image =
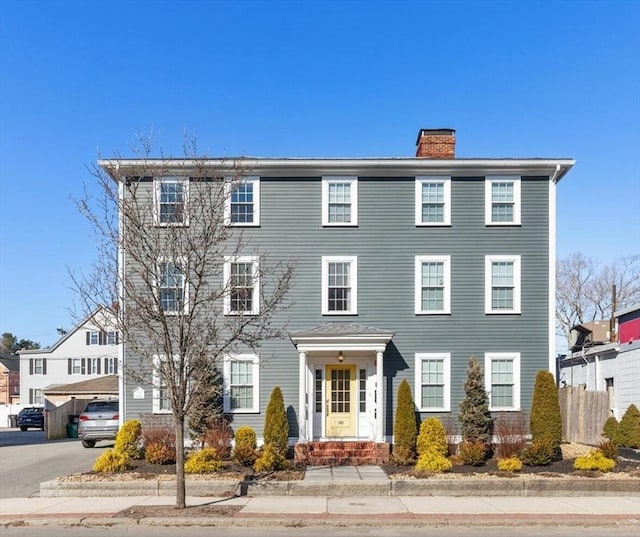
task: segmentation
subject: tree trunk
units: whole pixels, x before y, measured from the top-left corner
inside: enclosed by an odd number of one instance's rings
[[[176,508],[185,510],[186,506],[185,471],[184,473],[184,417],[176,417],[175,422],[176,457]]]

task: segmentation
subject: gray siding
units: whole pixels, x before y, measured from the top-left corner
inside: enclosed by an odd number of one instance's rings
[[[402,379],[409,380],[415,399],[414,354],[420,352],[451,352],[451,417],[456,422],[459,402],[462,398],[468,358],[473,355],[483,362],[485,352],[521,352],[521,409],[529,412],[535,373],[549,366],[548,348],[549,178],[526,177],[522,182],[522,225],[511,227],[485,227],[484,177],[452,179],[452,227],[415,227],[414,177],[378,178],[360,177],[358,187],[359,227],[323,228],[321,224],[321,178],[261,178],[261,227],[244,229],[245,238],[269,254],[271,260],[297,258],[297,271],[290,297],[295,304],[281,318],[291,332],[307,329],[331,321],[353,320],[363,325],[389,329],[395,333],[384,358],[385,434],[391,435],[397,388]],[[289,413],[292,437],[297,435],[298,380],[299,359],[294,345],[288,340],[267,342],[260,351],[260,415],[234,415],[234,426],[249,425],[261,436],[265,409],[273,386],[281,386]],[[484,263],[486,254],[521,254],[522,315],[484,315]],[[358,255],[358,316],[321,316],[321,257],[327,255]],[[431,254],[451,255],[451,315],[414,315],[414,256]],[[149,400],[137,401],[128,398],[128,416],[151,411]]]

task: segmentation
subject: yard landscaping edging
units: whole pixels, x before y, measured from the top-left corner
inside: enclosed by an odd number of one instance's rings
[[[379,483],[331,483],[295,481],[263,481],[195,480],[186,482],[186,495],[191,496],[229,497],[234,496],[320,496],[339,497],[362,496],[449,496],[453,497],[476,496],[501,496],[524,497],[547,496],[640,496],[640,479],[556,478],[511,478],[478,479],[473,478],[441,479],[392,480]],[[40,484],[40,497],[82,497],[89,496],[104,497],[127,496],[167,496],[176,494],[175,480],[142,479],[130,481],[48,481]]]

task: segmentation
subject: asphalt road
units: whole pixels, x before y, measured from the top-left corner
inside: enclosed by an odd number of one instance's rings
[[[53,441],[47,441],[45,432],[31,429],[23,432],[18,429],[2,428],[0,432],[0,498],[16,498],[38,496],[40,483],[70,474],[89,471],[97,457],[108,447],[113,446],[112,442],[100,442],[95,449],[84,449],[78,439],[68,439]]]

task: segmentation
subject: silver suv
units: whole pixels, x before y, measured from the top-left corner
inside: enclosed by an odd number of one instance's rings
[[[90,401],[78,420],[78,436],[84,448],[93,448],[96,442],[102,440],[114,440],[118,431],[119,425],[119,401],[115,399],[105,400],[96,400]]]

